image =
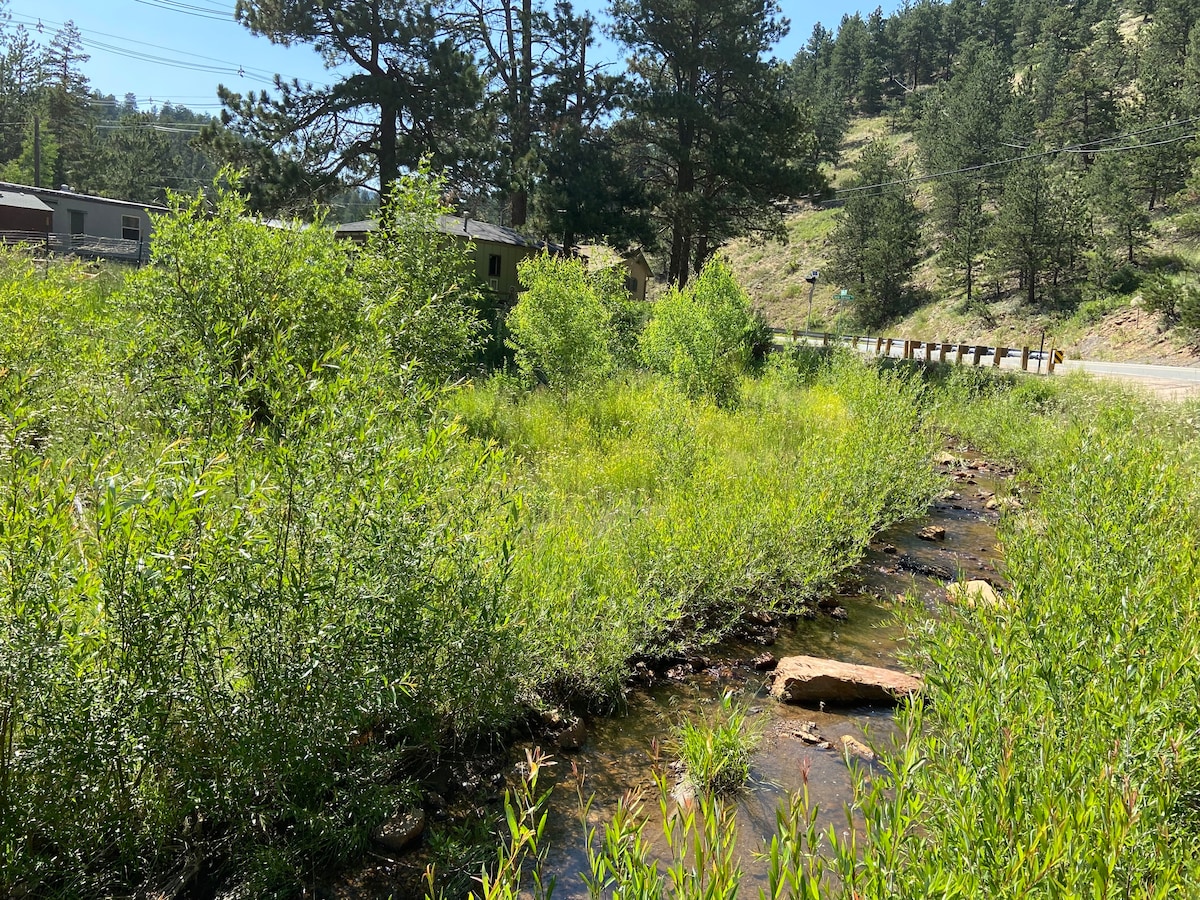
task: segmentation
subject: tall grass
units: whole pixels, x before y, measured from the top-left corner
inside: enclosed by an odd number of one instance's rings
[[[616,688],[631,656],[708,642],[726,633],[752,608],[794,612],[860,557],[871,535],[886,523],[915,514],[926,506],[938,485],[927,464],[931,438],[920,422],[920,384],[843,358],[810,387],[782,367],[758,382],[747,382],[745,402],[733,410],[687,401],[660,381],[636,376],[563,401],[549,394],[514,394],[501,378],[455,395],[451,408],[473,435],[499,443],[517,458],[523,536],[514,548],[512,578],[532,645],[542,663],[543,690],[607,696]]]
[[[1026,460],[1037,500],[1031,509],[1005,517],[1001,530],[1011,587],[999,609],[960,610],[915,623],[917,662],[926,674],[926,698],[900,715],[906,740],[885,758],[891,775],[860,796],[861,832],[847,839],[830,838],[841,881],[827,893],[842,897],[1188,897],[1200,890],[1200,856],[1193,838],[1200,814],[1197,758],[1200,753],[1200,563],[1195,460],[1197,430],[1186,409],[1159,409],[1127,392],[1076,381],[1059,389],[950,386],[941,411],[983,447]]]

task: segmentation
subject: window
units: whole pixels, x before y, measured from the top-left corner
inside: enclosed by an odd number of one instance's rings
[[[630,276],[625,279],[625,289],[632,294],[638,294],[638,281],[636,277]]]
[[[86,233],[85,226],[85,220],[86,214],[83,210],[69,209],[69,221],[70,233],[73,235],[81,235]]]
[[[496,254],[490,254],[488,262],[488,278],[498,278],[501,274],[501,256]]]
[[[141,237],[140,219],[136,216],[127,216],[123,215],[121,218],[122,228],[122,238],[126,240],[140,241]]]

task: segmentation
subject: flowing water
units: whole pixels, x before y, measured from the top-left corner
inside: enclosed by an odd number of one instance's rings
[[[752,897],[766,870],[755,858],[775,831],[777,809],[807,776],[810,800],[818,805],[820,826],[846,825],[844,805],[852,796],[851,774],[843,756],[841,738],[846,734],[865,744],[884,745],[895,730],[891,708],[808,708],[777,703],[768,693],[769,673],[758,671],[752,661],[768,650],[775,658],[802,654],[899,670],[904,636],[894,617],[896,603],[921,602],[933,615],[945,601],[945,583],[956,578],[983,579],[1002,587],[995,529],[998,513],[987,508],[1002,473],[982,462],[952,460],[947,454],[942,465],[950,479],[950,489],[922,521],[903,523],[881,534],[836,598],[827,598],[817,616],[785,625],[768,648],[760,642],[731,641],[707,650],[704,655],[631,689],[620,713],[589,721],[586,740],[577,752],[555,752],[556,766],[545,771],[540,789],[551,788],[547,826],[548,855],[544,873],[557,877],[556,898],[586,894],[578,873],[586,868],[584,828],[580,820],[580,788],[573,771],[583,774],[583,793],[592,798],[587,824],[601,831],[621,798],[634,791],[642,791],[651,820],[645,832],[655,850],[663,851],[652,772],[674,728],[687,717],[710,718],[718,713],[723,695],[732,694],[762,738],[753,756],[750,786],[737,797],[738,851],[745,873],[743,884]],[[333,891],[338,896],[402,896],[412,891],[386,887],[386,877],[369,890]],[[795,734],[813,724],[830,749],[818,748]],[[944,529],[944,539],[924,540],[917,533],[927,526]],[[512,747],[511,765],[515,767],[531,744]]]

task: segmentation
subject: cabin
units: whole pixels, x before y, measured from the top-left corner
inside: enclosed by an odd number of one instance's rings
[[[114,259],[142,263],[149,260],[149,243],[152,231],[151,215],[166,213],[167,209],[163,207],[78,193],[67,189],[50,189],[0,182],[0,193],[12,192],[32,196],[51,211],[48,245],[51,250],[92,258]]]
[[[438,231],[450,237],[473,242],[476,273],[480,282],[502,304],[514,303],[518,290],[517,266],[520,261],[544,250],[559,256],[565,252],[561,246],[528,237],[508,227],[495,225],[467,217],[442,215],[437,218]],[[376,219],[338,225],[337,236],[364,243],[368,234],[379,228]]]
[[[634,299],[643,301],[647,299],[647,287],[653,276],[651,267],[642,251],[636,248],[622,253],[603,245],[587,245],[579,248],[579,252],[590,270],[595,271],[618,267],[624,272],[626,288]]]
[[[23,243],[46,245],[52,230],[53,210],[34,195],[24,192],[9,190],[0,190],[0,241],[6,244]]]

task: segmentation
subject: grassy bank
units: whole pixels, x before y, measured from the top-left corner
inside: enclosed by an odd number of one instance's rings
[[[684,400],[662,381],[640,375],[560,399],[547,391],[528,396],[500,378],[454,395],[449,405],[471,434],[498,444],[518,460],[515,488],[522,498],[522,533],[512,559],[512,581],[549,693],[606,695],[614,691],[631,656],[696,646],[724,635],[750,610],[796,611],[862,555],[869,537],[885,524],[920,513],[938,488],[927,463],[932,435],[920,426],[920,384],[844,359],[811,384],[802,384],[796,369],[784,364],[746,385],[742,403],[735,410]]]
[[[1200,420],[1197,407],[1154,407],[1136,396],[1082,380],[1054,385],[951,373],[934,394],[928,414],[995,456],[1021,461],[1025,507],[1007,512],[1000,527],[1010,585],[998,607],[948,608],[932,619],[922,612],[911,619],[913,662],[925,672],[927,693],[900,711],[901,737],[881,755],[873,781],[862,780],[845,828],[820,834],[803,792],[779,815],[779,832],[768,848],[771,896],[851,898],[1009,897],[1190,897],[1200,890],[1200,862],[1195,837],[1200,812],[1197,758],[1200,753],[1200,562],[1196,494]],[[593,847],[592,869],[604,871],[610,886],[636,886],[656,871],[639,839],[644,823],[639,808],[624,808]],[[730,845],[727,815],[712,799],[697,812],[697,853],[722,860]],[[710,891],[734,896],[741,874],[735,865],[712,868]],[[669,866],[668,890],[690,893],[674,874],[684,856]]]

